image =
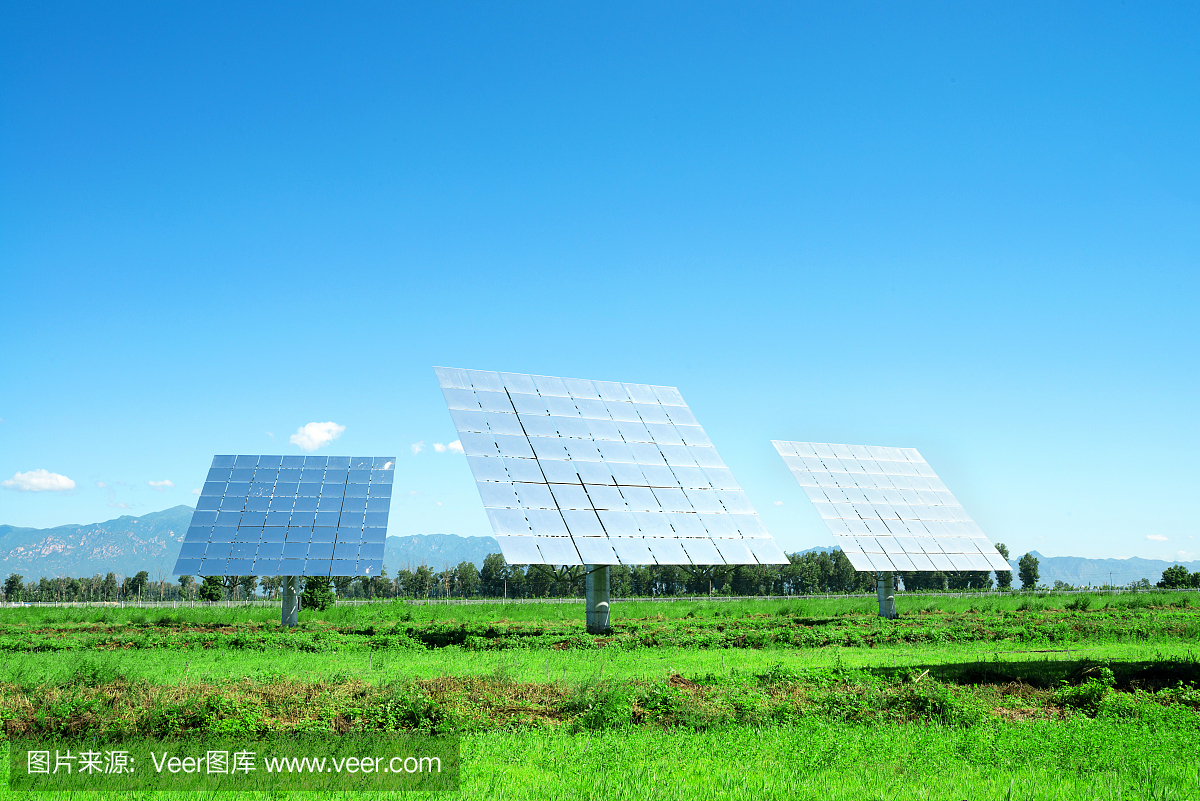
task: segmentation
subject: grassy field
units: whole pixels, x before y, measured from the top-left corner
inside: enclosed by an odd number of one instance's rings
[[[903,615],[924,611],[955,613],[971,611],[1002,611],[1064,609],[1083,604],[1090,608],[1161,608],[1196,606],[1200,601],[1200,592],[1149,592],[1114,594],[994,593],[978,597],[907,595],[900,591],[897,595],[897,608]],[[464,622],[577,620],[582,614],[582,604],[578,601],[558,603],[492,603],[412,604],[401,600],[371,604],[335,606],[323,611],[301,610],[300,622],[317,620],[334,624],[393,619],[403,612],[417,622],[451,619]],[[661,615],[669,619],[726,615],[786,614],[829,616],[858,613],[876,614],[876,598],[835,596],[764,601],[759,599],[708,601],[703,599],[672,601],[613,601],[614,619],[633,620]],[[175,620],[216,624],[252,621],[263,623],[279,622],[279,606],[230,606],[163,608],[113,606],[68,607],[0,607],[0,623],[153,622],[165,615]]]
[[[0,714],[6,732],[39,735],[102,732],[155,736],[191,732],[414,730],[462,734],[465,798],[858,798],[1166,799],[1194,797],[1200,776],[1190,754],[1200,736],[1200,594],[901,600],[902,618],[884,622],[864,599],[616,604],[614,632],[598,639],[583,634],[580,604],[441,606],[383,604],[304,613],[296,631],[280,630],[274,609],[0,609]]]

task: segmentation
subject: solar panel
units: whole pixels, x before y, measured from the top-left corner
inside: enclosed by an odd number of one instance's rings
[[[215,455],[173,572],[177,575],[379,576],[383,566],[383,555],[395,463],[395,457],[277,456]]]
[[[1003,571],[1012,569],[916,449],[801,442],[773,441],[774,445],[852,564],[859,571]]]
[[[485,509],[506,560],[511,564],[600,565],[631,564],[688,565],[789,563],[677,390],[669,387],[437,367],[436,372]]]

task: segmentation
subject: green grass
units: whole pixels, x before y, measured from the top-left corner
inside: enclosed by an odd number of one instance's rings
[[[1195,733],[1169,731],[1134,723],[1079,719],[1068,723],[997,724],[991,728],[967,730],[935,725],[860,726],[812,721],[799,726],[693,732],[637,731],[571,735],[530,732],[495,732],[463,738],[463,790],[447,796],[465,801],[507,799],[745,799],[793,798],[838,801],[930,801],[934,799],[997,799],[1017,801],[1181,801],[1192,798],[1200,780],[1198,762],[1186,757],[1194,747]],[[141,797],[184,801],[202,799],[204,794],[159,794]],[[344,798],[339,794],[294,794],[299,799]],[[112,797],[81,793],[70,797],[84,799]],[[0,790],[0,799],[14,795]]]
[[[451,620],[459,622],[549,622],[581,620],[583,613],[582,602],[543,603],[413,604],[400,600],[372,604],[335,606],[323,611],[301,610],[301,622],[318,620],[334,624],[391,621],[401,617],[418,623]],[[978,597],[907,596],[902,591],[895,598],[902,617],[930,610],[944,613],[1067,610],[1073,605],[1091,609],[1200,608],[1200,593],[1152,592],[1113,594],[996,593]],[[670,619],[792,614],[797,616],[830,617],[847,614],[877,614],[876,598],[830,596],[826,598],[763,601],[751,600],[612,601],[614,623],[660,616]],[[275,606],[147,608],[113,606],[0,608],[0,624],[135,623],[152,623],[165,617],[177,622],[206,624],[278,623],[281,611]]]
[[[582,633],[581,604],[430,606],[382,604],[305,613],[299,631],[281,632],[274,609],[0,609],[0,709],[6,729],[150,732],[179,731],[352,730],[356,727],[458,731],[464,735],[464,798],[531,798],[1158,799],[1193,798],[1200,776],[1189,754],[1200,737],[1200,595],[1142,595],[957,599],[900,597],[901,620],[881,621],[870,598],[787,601],[616,603],[614,635],[595,639]]]
[[[1110,661],[1133,669],[1183,666],[1200,683],[1200,647],[1195,643],[1146,644],[1108,644],[1070,653],[1060,650],[1049,653],[1000,653],[989,645],[892,646],[872,648],[783,649],[733,649],[714,651],[672,647],[650,648],[628,651],[601,649],[591,652],[547,650],[474,652],[456,648],[392,652],[357,651],[326,653],[233,651],[229,650],[171,651],[108,650],[55,655],[25,652],[0,655],[0,678],[22,684],[66,682],[83,664],[99,666],[113,675],[170,684],[282,674],[310,681],[360,680],[375,683],[453,676],[508,675],[521,682],[552,681],[571,683],[601,679],[660,679],[672,673],[699,675],[739,670],[748,673],[761,672],[780,662],[793,669],[817,669],[841,666],[882,671],[928,668],[943,680],[954,681],[956,675],[977,675],[985,671],[1015,679],[1045,675],[1050,682],[1073,673],[1082,662]]]
[[[1059,718],[1078,713],[1147,720],[1167,714],[1168,725],[1200,722],[1196,660],[1119,661],[1090,659],[969,664],[953,669],[937,662],[854,667],[840,660],[823,667],[773,652],[774,662],[761,659],[729,666],[699,662],[694,671],[659,665],[654,670],[622,671],[602,662],[571,673],[541,670],[529,676],[501,661],[491,671],[466,673],[432,669],[424,675],[377,673],[305,675],[265,665],[249,673],[163,675],[144,665],[140,673],[104,655],[89,656],[53,673],[31,676],[9,671],[0,689],[0,717],[5,731],[34,736],[68,734],[174,735],[197,731],[256,733],[293,730],[423,729],[475,733],[499,728],[602,729],[636,726],[697,729],[791,723],[815,716],[823,720],[864,722],[925,721],[976,725],[992,717],[1008,719]]]
[[[1048,644],[1064,649],[1085,644],[1112,643],[1192,642],[1200,638],[1200,608],[1190,604],[1188,595],[1110,597],[1102,604],[1080,603],[1092,596],[1078,596],[1063,610],[1033,598],[938,599],[906,612],[899,620],[885,621],[852,600],[724,603],[706,602],[630,604],[614,621],[611,635],[597,639],[584,634],[579,604],[533,604],[430,607],[404,603],[335,608],[306,614],[297,630],[283,630],[275,619],[261,619],[261,608],[156,610],[126,609],[66,609],[6,610],[0,617],[0,652],[106,649],[221,649],[323,652],[461,646],[473,651],[520,649],[628,649],[674,647],[705,649],[755,648],[874,647],[895,644],[983,643]],[[1146,606],[1146,600],[1172,603],[1165,606]]]
[[[998,725],[987,729],[966,731],[935,725],[859,726],[812,721],[795,727],[729,730],[705,733],[641,732],[569,737],[492,734],[466,740],[463,798],[750,799],[798,798],[837,801],[932,799],[1121,799],[1186,799],[1200,783],[1200,771],[1194,761],[1177,757],[1192,747],[1191,736],[1181,732],[1164,735],[1148,727],[1103,721],[1081,721],[1065,724]]]

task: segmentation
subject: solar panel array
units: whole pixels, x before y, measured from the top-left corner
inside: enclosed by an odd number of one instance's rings
[[[859,571],[1003,571],[1011,568],[916,449],[803,442],[772,441],[853,566]]]
[[[480,495],[505,559],[511,564],[658,564],[662,565],[787,564],[786,556],[770,536],[746,496],[675,388],[448,368],[435,368]]]
[[[178,575],[345,576],[379,576],[383,566],[383,555],[395,463],[395,457],[288,456],[215,455],[173,573]]]

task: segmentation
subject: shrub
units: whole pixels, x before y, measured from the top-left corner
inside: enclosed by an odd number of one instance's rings
[[[1164,689],[1158,693],[1159,699],[1165,703],[1176,703],[1200,710],[1200,690],[1191,682],[1184,684],[1181,680],[1175,688]]]
[[[435,734],[449,732],[453,727],[453,718],[442,705],[417,688],[407,687],[401,689],[391,697],[374,703],[364,711],[361,726],[363,728],[389,731],[410,730]]]
[[[68,683],[90,687],[94,687],[115,682],[124,678],[111,664],[90,658],[86,658],[80,662],[71,675]]]
[[[266,644],[262,637],[253,636],[249,633],[245,631],[240,631],[228,641],[228,646],[235,649],[248,650],[256,650],[261,651],[266,649]]]
[[[921,682],[905,684],[896,695],[890,697],[885,703],[885,707],[901,711],[925,721],[934,722],[955,726],[971,726],[981,721],[985,716],[985,711],[977,704],[969,702],[945,685],[930,679]]]
[[[569,728],[574,731],[588,730],[592,731],[622,728],[631,725],[633,710],[632,701],[626,693],[611,685],[604,683],[597,685],[580,685],[574,697],[565,706],[565,711],[574,716]]]
[[[201,600],[210,601],[219,601],[223,596],[224,592],[220,576],[208,576],[204,578],[203,583],[199,589],[198,594]]]
[[[303,590],[301,594],[301,608],[323,611],[334,605],[334,597],[331,584],[331,579],[327,577],[310,576],[305,578]]]
[[[797,671],[787,667],[781,662],[777,662],[766,672],[757,676],[760,684],[768,686],[789,685],[798,682],[801,678],[801,674]]]
[[[369,645],[372,649],[381,650],[395,649],[404,650],[425,650],[425,645],[420,641],[402,632],[396,634],[379,636],[369,641]]]
[[[1056,699],[1064,708],[1082,710],[1093,717],[1099,709],[1102,702],[1115,686],[1115,677],[1112,670],[1106,666],[1102,666],[1097,670],[1098,675],[1089,676],[1085,681],[1078,685],[1070,686],[1064,679],[1063,686],[1056,692]]]

